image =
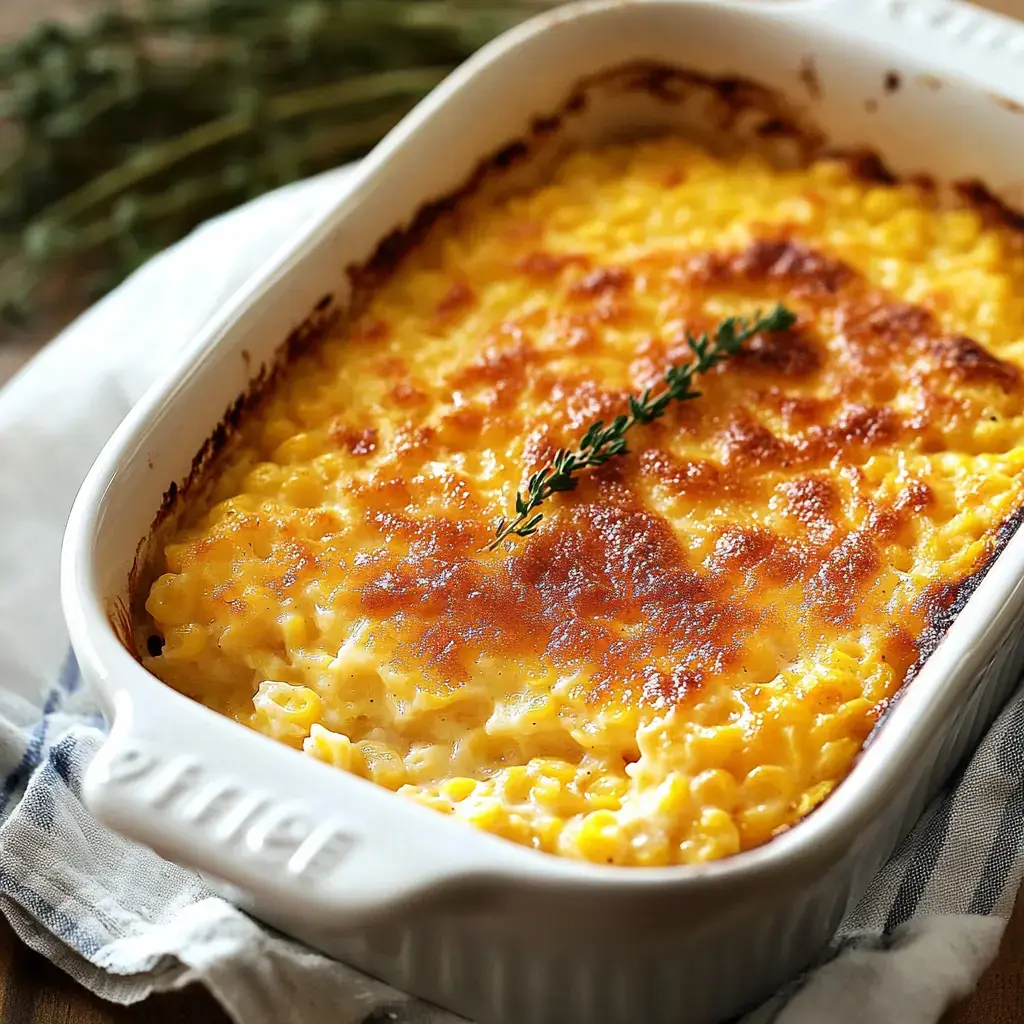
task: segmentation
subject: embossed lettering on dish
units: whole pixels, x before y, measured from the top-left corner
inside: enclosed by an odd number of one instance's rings
[[[324,879],[337,868],[355,844],[355,837],[331,822],[317,822],[311,813],[297,805],[276,803],[268,794],[248,789],[229,777],[211,776],[194,756],[179,756],[166,761],[135,742],[120,743],[107,757],[106,770],[109,783],[131,789],[147,804],[163,811],[173,828],[174,822],[194,826],[211,842],[235,856],[249,857],[285,868],[291,876],[309,882]]]
[[[288,861],[288,870],[294,874],[317,879],[326,877],[345,857],[354,845],[354,838],[329,824],[324,824],[315,829]]]
[[[125,782],[145,775],[153,768],[156,763],[155,757],[134,744],[130,745],[125,744],[115,749],[108,758],[106,764],[106,771],[111,782]]]

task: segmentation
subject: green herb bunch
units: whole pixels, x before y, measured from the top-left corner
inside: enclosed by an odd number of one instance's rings
[[[340,164],[365,153],[448,72],[496,34],[554,2],[540,0],[124,0],[82,23],[40,24],[19,42],[0,50],[0,310],[9,317],[24,317],[46,283],[85,285],[88,293],[102,293],[157,251],[176,241],[202,220],[275,187]]]
[[[705,332],[695,336],[687,331],[686,342],[693,356],[692,361],[670,366],[664,374],[665,388],[656,394],[649,388],[639,396],[629,396],[628,410],[607,425],[600,419],[591,424],[575,449],[559,449],[550,463],[529,476],[525,493],[517,491],[515,501],[515,517],[499,521],[495,536],[485,550],[493,550],[511,536],[528,537],[536,531],[543,514],[535,510],[555,493],[575,490],[579,474],[587,469],[600,467],[614,457],[628,454],[626,434],[635,426],[648,424],[664,415],[670,403],[698,398],[702,393],[693,387],[693,379],[739,352],[745,342],[759,332],[775,332],[788,329],[796,320],[795,313],[778,304],[768,315],[749,318],[731,316],[720,323],[712,336]]]

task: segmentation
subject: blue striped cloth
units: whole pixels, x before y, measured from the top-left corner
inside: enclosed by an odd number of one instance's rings
[[[234,1019],[251,1024],[361,1024],[454,1024],[455,1017],[413,1000],[262,927],[210,892],[198,876],[112,834],[92,820],[79,797],[82,774],[104,737],[104,722],[67,649],[58,601],[57,570],[62,529],[75,492],[99,449],[126,411],[206,317],[306,216],[334,201],[345,186],[343,170],[279,192],[212,224],[155,260],[68,330],[0,395],[0,610],[0,906],[21,938],[100,996],[125,1004],[196,981],[207,986]],[[937,1021],[951,1001],[968,993],[996,952],[1020,879],[1024,848],[1024,695],[1017,694],[951,787],[936,801],[877,878],[818,963],[745,1020],[745,1024],[861,1024],[922,1024]]]

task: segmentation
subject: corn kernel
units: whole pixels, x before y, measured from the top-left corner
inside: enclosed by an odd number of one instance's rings
[[[187,582],[183,576],[169,573],[158,578],[153,585],[146,603],[146,609],[156,622],[168,625],[181,625],[191,621],[196,611],[195,591],[188,587]]]
[[[621,807],[623,799],[628,791],[629,784],[627,779],[609,775],[605,775],[596,779],[587,786],[586,793],[586,801],[592,809],[600,809],[617,810]]]
[[[595,862],[614,863],[623,858],[626,850],[626,839],[615,815],[609,810],[597,810],[586,815],[582,822],[579,833],[578,844],[580,852],[584,858]]]
[[[742,784],[742,794],[745,803],[756,805],[773,803],[788,804],[793,797],[794,783],[791,772],[777,765],[760,765],[751,770]]]
[[[500,780],[500,787],[503,798],[510,803],[522,803],[528,799],[531,787],[531,781],[527,769],[521,766],[514,766],[501,773]]]
[[[462,777],[457,777],[444,781],[440,787],[442,794],[457,804],[468,797],[473,792],[476,787],[476,782],[470,778]]]
[[[533,782],[532,793],[533,799],[538,803],[546,807],[552,808],[559,804],[563,796],[564,788],[561,782],[554,778],[542,777]]]
[[[293,613],[284,618],[280,625],[286,648],[290,652],[294,652],[304,644],[309,636],[306,617]]]
[[[857,741],[850,739],[839,739],[824,744],[816,764],[815,775],[817,780],[837,779],[845,775],[860,749],[860,745]]]
[[[476,827],[486,831],[497,831],[507,817],[507,813],[501,802],[494,797],[471,801],[472,805],[465,817],[472,824]],[[466,807],[469,801],[460,805],[460,807]]]
[[[878,188],[869,190],[863,199],[863,211],[867,217],[874,221],[878,221],[890,216],[898,210],[902,204],[902,199],[897,191],[890,188]]]
[[[659,794],[657,804],[658,813],[670,819],[677,819],[693,813],[693,804],[694,800],[691,780],[683,774],[678,772],[673,772],[659,788]]]
[[[186,661],[196,659],[205,649],[208,633],[205,628],[192,624],[168,628],[165,633],[163,649],[161,653],[164,658]]]
[[[276,494],[283,476],[281,468],[276,463],[260,463],[252,468],[244,480],[243,487],[245,491],[260,494],[272,495]]]
[[[655,867],[666,866],[674,862],[667,840],[662,837],[647,837],[646,841],[633,844],[630,862],[636,866],[643,867]]]
[[[786,805],[776,802],[747,807],[739,813],[738,826],[742,848],[748,848],[766,842],[784,821],[786,816]]]
[[[313,508],[323,500],[323,486],[316,473],[311,469],[304,467],[296,467],[288,475],[281,489],[281,493],[285,500],[298,508]]]
[[[834,789],[835,783],[830,781],[815,784],[801,796],[797,804],[797,815],[802,818],[822,802]]]
[[[535,838],[537,847],[546,852],[553,853],[557,851],[560,837],[564,829],[564,822],[561,818],[554,816],[543,816],[536,819],[534,823]]]
[[[728,772],[721,769],[710,769],[700,773],[691,780],[690,789],[694,799],[699,805],[720,808],[727,811],[735,807],[738,799],[738,789],[735,778]]]
[[[493,831],[504,838],[523,845],[531,845],[535,834],[530,824],[522,815],[513,812],[505,815],[497,824]]]
[[[705,808],[701,813],[697,827],[697,831],[706,844],[710,843],[716,852],[714,856],[725,856],[737,852],[740,848],[740,836],[736,825],[731,816],[719,808]]]
[[[527,767],[531,775],[547,776],[565,784],[571,783],[576,777],[577,769],[575,765],[563,760],[552,758],[535,758],[531,759]]]
[[[283,465],[287,465],[310,461],[325,451],[325,445],[323,440],[309,433],[295,433],[282,442],[274,452],[273,458],[274,462]]]

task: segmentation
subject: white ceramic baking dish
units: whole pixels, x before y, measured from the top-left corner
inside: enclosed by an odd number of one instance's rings
[[[214,878],[226,894],[277,926],[394,984],[487,1024],[630,1024],[638,1020],[711,1022],[750,1007],[812,959],[935,791],[989,723],[1017,676],[1024,633],[1024,536],[1014,535],[872,741],[848,780],[807,821],[763,847],[717,863],[668,869],[615,869],[549,857],[483,834],[252,733],[172,691],[146,672],[120,640],[132,567],[171,482],[188,478],[194,456],[292,330],[348,301],[343,267],[366,260],[382,239],[428,203],[462,186],[480,159],[525,135],[534,116],[556,110],[584,76],[633,60],[661,61],[709,75],[743,75],[773,90],[824,128],[835,144],[872,146],[899,172],[928,171],[941,178],[979,177],[998,193],[1016,185],[1024,157],[1024,28],[965,5],[897,0],[814,1],[621,0],[576,5],[539,18],[491,44],[438,88],[363,162],[351,191],[315,223],[297,226],[295,238],[230,302],[116,432],[83,486],[68,526],[63,559],[63,598],[73,644],[83,671],[105,699],[113,728],[86,778],[85,799],[101,821]],[[683,103],[611,94],[593,100],[548,137],[597,139],[645,126],[707,121],[712,101]]]

